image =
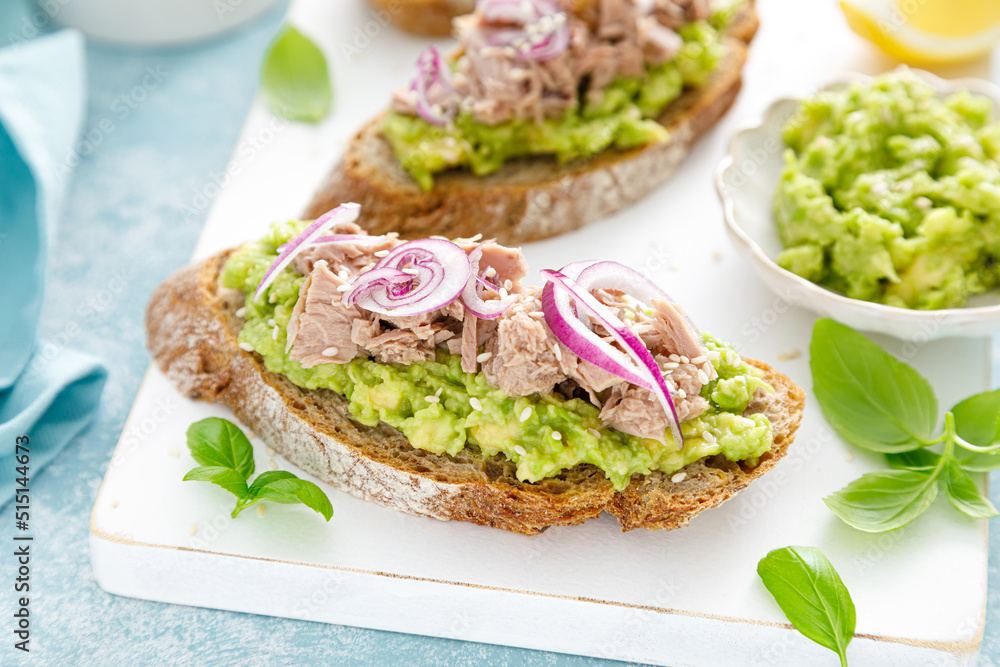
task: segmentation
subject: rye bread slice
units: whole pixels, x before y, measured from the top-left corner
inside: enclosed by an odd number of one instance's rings
[[[176,272],[153,292],[146,314],[149,350],[158,365],[185,396],[228,405],[239,419],[290,461],[341,490],[394,509],[439,519],[466,521],[528,535],[538,534],[553,525],[576,525],[607,511],[618,518],[624,532],[635,528],[670,529],[684,526],[697,514],[724,502],[769,470],[785,455],[801,420],[805,393],[785,376],[759,362],[749,361],[762,370],[776,392],[753,402],[747,412],[764,412],[773,424],[774,445],[753,468],[714,455],[685,467],[686,478],[675,484],[668,475],[635,476],[626,491],[616,493],[600,468],[584,464],[539,483],[522,483],[516,478],[514,466],[502,456],[487,457],[467,447],[456,456],[441,455],[414,448],[398,430],[383,423],[369,428],[350,420],[347,399],[329,390],[306,390],[265,369],[261,356],[239,349],[237,339],[243,321],[234,314],[243,303],[242,292],[219,289],[218,276],[229,252]]]
[[[407,238],[420,238],[437,234],[451,238],[472,236],[479,232],[508,246],[558,235],[603,218],[643,198],[673,175],[696,139],[716,123],[732,104],[741,86],[741,71],[747,56],[747,47],[758,25],[753,2],[748,2],[726,30],[724,41],[727,53],[719,68],[702,88],[685,92],[657,120],[671,133],[666,141],[629,150],[609,149],[590,159],[583,159],[562,165],[549,156],[511,160],[495,173],[481,177],[464,170],[452,170],[436,175],[434,189],[424,192],[401,166],[381,131],[382,115],[372,120],[352,138],[341,161],[333,168],[302,216],[311,220],[343,202],[358,202],[366,213],[362,224],[373,236],[395,231]]]

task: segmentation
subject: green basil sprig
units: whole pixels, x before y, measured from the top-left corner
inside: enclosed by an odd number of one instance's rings
[[[264,58],[261,70],[261,83],[264,100],[274,113],[289,120],[311,122],[317,122],[327,115],[331,107],[333,94],[326,60],[321,50],[307,37],[289,24],[283,28],[269,46]]]
[[[840,435],[857,447],[884,454],[893,469],[865,475],[823,500],[846,523],[865,532],[884,532],[901,528],[922,514],[934,501],[939,491],[945,493],[956,510],[975,519],[997,516],[997,509],[979,490],[968,473],[1000,469],[1000,390],[978,394],[955,405],[945,416],[943,432],[937,436],[938,404],[932,387],[916,370],[896,359],[856,331],[826,318],[815,324],[810,350],[814,392],[828,421]],[[940,452],[926,448],[940,446]]]
[[[189,471],[184,477],[184,481],[208,481],[220,486],[236,496],[237,502],[232,514],[235,519],[242,510],[264,501],[269,501],[286,504],[301,503],[321,514],[329,522],[333,512],[331,502],[316,484],[299,478],[287,471],[269,471],[261,473],[251,484],[249,480],[255,469],[252,446],[245,434],[234,424],[226,420],[212,417],[196,422],[190,426],[187,432],[187,443],[192,456],[199,466]]]
[[[816,548],[792,546],[770,551],[758,564],[757,571],[764,585],[775,599],[782,611],[795,628],[807,638],[837,653],[843,667],[847,665],[846,650],[854,634],[856,622],[855,605],[839,574],[822,551]]]

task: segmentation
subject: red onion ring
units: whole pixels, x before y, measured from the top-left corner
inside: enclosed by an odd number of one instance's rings
[[[495,319],[505,312],[517,299],[511,295],[500,299],[487,301],[482,298],[482,293],[484,289],[498,290],[497,286],[489,283],[479,271],[479,264],[483,254],[482,245],[478,245],[469,255],[471,274],[474,278],[469,280],[462,293],[462,299],[466,308],[477,317],[483,319]]]
[[[553,333],[562,343],[581,358],[631,383],[652,391],[663,408],[669,428],[678,447],[683,447],[684,440],[675,406],[659,366],[641,339],[620,321],[611,311],[577,283],[559,271],[543,270],[540,275],[548,281],[543,290],[542,307],[546,322]],[[599,337],[582,323],[574,311],[570,300],[599,321],[614,339],[626,350],[624,354]]]
[[[455,116],[456,110],[452,104],[446,109],[439,107],[440,111],[429,101],[429,93],[432,86],[436,85],[440,87],[446,95],[452,95],[455,91],[451,78],[451,70],[444,62],[438,51],[432,46],[422,52],[417,61],[417,73],[411,82],[410,89],[415,95],[415,107],[419,116],[429,123],[439,126],[444,125]]]
[[[319,217],[313,222],[300,234],[292,240],[283,245],[279,255],[266,271],[254,294],[254,300],[257,301],[276,278],[279,273],[286,268],[299,253],[321,236],[328,229],[335,224],[353,222],[358,218],[360,211],[360,205],[356,203],[344,203]]]
[[[456,244],[441,239],[422,239],[403,243],[392,250],[369,271],[358,276],[351,285],[352,289],[344,293],[341,301],[346,305],[356,305],[367,310],[396,317],[419,315],[445,307],[457,299],[470,281],[471,267],[468,255]]]

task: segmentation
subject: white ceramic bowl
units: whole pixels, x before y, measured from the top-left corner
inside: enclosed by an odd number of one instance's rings
[[[732,139],[729,152],[716,171],[716,185],[723,207],[727,231],[738,251],[748,259],[761,277],[783,300],[837,320],[856,329],[887,334],[909,341],[921,342],[946,337],[980,337],[1000,333],[1000,291],[996,290],[971,298],[965,307],[932,311],[918,311],[852,299],[822,287],[778,266],[776,259],[783,249],[773,215],[773,199],[783,166],[781,125],[796,111],[799,100],[811,95],[778,99],[765,112],[763,119],[738,131]],[[964,89],[992,99],[1000,118],[1000,88],[991,83],[977,79],[944,80],[921,70],[910,71],[930,84],[942,96]],[[850,73],[828,84],[821,90],[836,90],[853,83],[870,81],[871,77]]]

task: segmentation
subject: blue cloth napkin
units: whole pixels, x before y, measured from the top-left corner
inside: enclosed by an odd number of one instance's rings
[[[29,476],[35,477],[91,419],[108,373],[97,360],[51,343],[39,349],[37,329],[44,293],[44,281],[50,241],[72,168],[70,157],[81,128],[85,102],[84,50],[82,37],[74,31],[65,31],[0,50],[0,277],[3,287],[0,291],[0,471],[0,506],[12,498],[16,477],[15,446],[18,438],[28,436]]]

